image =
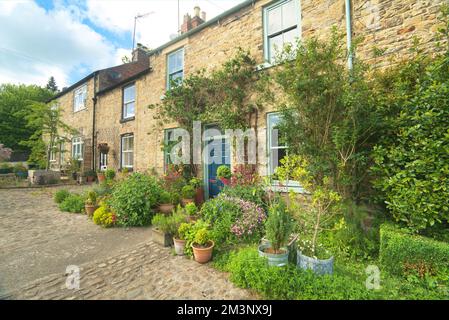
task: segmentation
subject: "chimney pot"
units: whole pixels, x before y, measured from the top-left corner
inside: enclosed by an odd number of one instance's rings
[[[195,6],[194,9],[194,16],[196,17],[200,17],[200,10],[201,10],[199,6]]]
[[[201,14],[201,18],[205,23],[206,19],[206,12],[204,11],[203,10]]]

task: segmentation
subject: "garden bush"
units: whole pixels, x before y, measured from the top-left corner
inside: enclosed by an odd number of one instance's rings
[[[267,208],[266,198],[267,198],[266,192],[262,186],[257,184],[255,185],[246,185],[248,186],[239,185],[225,186],[222,191],[222,193],[230,197],[240,198],[241,199],[252,202],[266,210]]]
[[[58,204],[62,203],[70,194],[70,192],[69,191],[65,189],[61,189],[56,192],[54,196],[54,201]]]
[[[200,230],[209,229],[209,223],[205,221],[200,219],[195,222],[191,223],[181,223],[178,229],[178,233],[179,233],[182,239],[186,240],[185,250],[185,254],[189,256],[193,256],[193,250],[191,246],[196,240],[197,234]]]
[[[363,282],[357,282],[347,277],[336,275],[331,276],[329,275],[319,276],[315,275],[310,271],[299,270],[296,266],[290,265],[283,267],[272,267],[268,266],[266,259],[259,257],[257,250],[254,248],[245,248],[236,252],[232,252],[227,260],[220,262],[225,264],[223,269],[229,272],[231,281],[240,287],[252,289],[267,299],[330,299],[334,300],[347,299],[367,299],[371,297],[370,291],[366,289]]]
[[[412,234],[406,230],[400,229],[390,224],[382,224],[380,232],[380,260],[382,265],[393,275],[405,276],[412,274],[422,277],[429,275],[435,276],[440,279],[448,279],[449,275],[449,243],[438,241],[425,237]]]
[[[116,216],[106,204],[103,204],[94,212],[93,217],[93,222],[96,224],[106,228],[111,227],[115,224],[116,220]]]
[[[59,209],[62,211],[74,213],[80,213],[84,212],[85,199],[80,195],[76,194],[69,194],[59,205]]]
[[[152,208],[157,204],[159,196],[162,190],[161,186],[155,177],[140,173],[133,173],[125,179],[114,185],[110,200],[110,204],[117,217],[117,225],[122,226],[142,226],[147,225],[150,223],[153,213]]]
[[[206,202],[201,209],[201,217],[211,225],[211,237],[215,242],[217,247],[241,243],[252,243],[261,240],[263,229],[263,224],[266,218],[264,210],[251,202],[237,198],[229,197],[221,193],[219,196]]]

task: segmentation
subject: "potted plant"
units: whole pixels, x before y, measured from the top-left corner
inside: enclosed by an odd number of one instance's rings
[[[174,243],[175,251],[177,255],[184,255],[185,251],[186,244],[186,240],[191,229],[191,225],[188,223],[183,222],[185,223],[181,223],[178,229],[177,234],[178,235],[173,238]]]
[[[87,198],[85,202],[85,208],[86,214],[91,218],[98,207],[97,202],[97,195],[95,191],[89,191],[87,195]]]
[[[303,269],[309,269],[318,274],[332,274],[334,257],[319,243],[319,233],[324,229],[331,229],[334,220],[334,216],[341,213],[341,196],[336,192],[332,190],[331,180],[326,177],[319,179],[314,179],[308,170],[309,165],[307,160],[300,156],[293,155],[285,157],[282,161],[282,166],[278,167],[276,170],[280,179],[285,180],[289,179],[299,182],[304,189],[311,195],[311,205],[307,207],[298,206],[297,215],[301,222],[300,241],[298,241],[297,260],[297,267]]]
[[[181,225],[187,221],[187,217],[184,209],[179,205],[178,205],[176,210],[173,213],[173,215],[167,217],[168,223],[169,232],[172,236],[176,254],[179,255],[184,255],[184,252],[186,240],[185,236],[187,231],[181,228],[181,234],[179,231]]]
[[[16,164],[13,169],[13,171],[16,175],[18,177],[24,179],[28,177],[28,171],[26,167],[24,165],[20,164]]]
[[[230,169],[229,166],[225,165],[222,165],[217,168],[216,177],[225,185],[229,185],[232,174]]]
[[[173,210],[174,209],[176,204],[179,202],[179,195],[173,192],[170,192],[163,190],[159,196],[159,209],[158,207],[159,212],[166,214],[170,214]]]
[[[101,170],[97,170],[97,174],[98,182],[101,183],[105,182],[106,181],[105,172]]]
[[[189,182],[189,183],[195,190],[195,204],[199,206],[200,205],[204,202],[204,192],[202,180],[196,177],[193,177]]]
[[[106,169],[104,172],[105,177],[107,181],[113,181],[116,175],[115,171],[112,169]]]
[[[198,219],[197,212],[198,214],[198,209],[196,205],[193,203],[189,203],[184,207],[185,211],[187,218],[187,219],[189,222],[193,222],[197,220]]]
[[[95,181],[95,178],[96,174],[94,170],[88,169],[90,170],[86,170],[83,174],[86,178],[86,181],[89,183],[91,183]]]
[[[288,264],[289,251],[286,246],[293,228],[292,220],[287,211],[285,204],[280,200],[270,206],[269,211],[268,218],[265,225],[266,237],[268,242],[259,245],[259,255],[267,258],[269,266],[284,266]]]
[[[196,230],[193,241],[191,245],[195,261],[202,264],[209,262],[211,260],[214,246],[215,244],[213,240],[211,240],[210,233],[206,227],[203,227],[197,230]]]
[[[70,174],[71,172],[71,176],[74,181],[78,181],[78,177],[81,166],[81,161],[80,161],[76,159],[72,159],[70,162],[69,169]]]
[[[183,186],[181,190],[182,197],[181,201],[183,206],[187,205],[188,203],[192,203],[194,202],[194,198],[196,193],[194,187],[188,184],[184,186]]]
[[[153,227],[152,230],[152,240],[157,243],[165,247],[167,247],[171,246],[172,242],[172,236],[171,236],[169,231],[170,231],[169,219],[170,217],[163,214],[156,214],[152,219],[152,223]]]

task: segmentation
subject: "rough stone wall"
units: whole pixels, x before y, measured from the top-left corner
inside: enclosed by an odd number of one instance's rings
[[[156,110],[147,109],[148,105],[159,103],[165,92],[166,85],[167,55],[177,49],[184,47],[184,72],[186,76],[203,68],[210,70],[219,66],[234,55],[240,47],[249,51],[260,63],[264,63],[263,44],[263,8],[271,0],[260,0],[249,6],[194,34],[171,45],[149,58],[152,72],[136,80],[136,120],[122,124],[119,122],[121,115],[121,99],[122,89],[118,88],[100,97],[97,117],[98,143],[106,142],[112,146],[111,151],[116,153],[114,165],[119,166],[120,146],[120,134],[133,132],[135,145],[134,156],[134,168],[139,171],[155,168],[158,172],[163,172],[163,154],[161,147],[163,140],[164,128],[175,128],[176,124],[166,124],[160,127],[154,119]],[[437,16],[440,5],[446,0],[353,0],[353,39],[364,38],[357,50],[357,58],[385,66],[389,64],[392,56],[404,56],[412,44],[413,36],[423,37],[422,46],[431,50],[436,39],[432,33],[438,26]],[[325,39],[328,35],[333,25],[346,34],[345,0],[301,0],[302,36],[305,40],[313,35]],[[260,174],[266,174],[266,125],[267,113],[275,110],[275,106],[265,106],[264,110],[260,112],[257,119],[259,144],[261,148],[259,163]],[[383,57],[373,60],[372,53],[374,47],[386,50]]]
[[[77,130],[84,141],[84,156],[83,167],[87,169],[91,168],[92,162],[92,128],[93,110],[94,84],[94,79],[92,78],[87,81],[87,91],[86,108],[77,112],[74,112],[74,92],[77,88],[56,99],[62,111],[62,118],[65,123],[71,127]],[[66,151],[64,158],[66,163],[70,161],[71,155],[71,142],[67,142],[64,146]],[[67,138],[71,139],[73,137],[67,134]],[[59,153],[57,156],[57,162],[59,162]]]

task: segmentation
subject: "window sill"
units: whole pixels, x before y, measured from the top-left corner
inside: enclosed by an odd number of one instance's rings
[[[127,118],[122,118],[120,121],[120,123],[124,123],[135,120],[135,116]]]
[[[85,107],[83,108],[75,111],[74,109],[73,112],[74,114],[77,113],[88,110],[87,107]]]

